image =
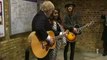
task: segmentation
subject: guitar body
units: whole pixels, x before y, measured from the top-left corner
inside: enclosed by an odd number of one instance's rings
[[[41,41],[37,38],[36,33],[37,32],[32,32],[29,36],[28,38],[31,40],[31,47],[34,54],[37,58],[43,58],[48,54],[49,50],[50,49],[54,49],[56,46],[56,41],[53,46],[52,46],[47,49],[46,48],[47,42],[45,40]],[[49,34],[47,35],[51,35],[49,36],[54,37],[54,33],[51,31],[46,32]]]
[[[67,41],[70,42],[74,42],[76,38],[76,35],[74,34],[75,33],[69,32],[67,36]]]

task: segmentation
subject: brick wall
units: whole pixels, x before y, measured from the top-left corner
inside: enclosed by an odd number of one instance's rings
[[[96,48],[102,49],[102,44],[101,37],[103,28],[102,26],[102,22],[100,18],[100,17],[102,13],[107,11],[107,0],[52,0],[52,1],[56,6],[57,7],[61,9],[62,14],[64,14],[64,4],[68,2],[73,2],[75,3],[77,7],[76,6],[77,11],[79,11],[81,15],[82,19],[82,24],[88,23],[91,20],[96,20],[96,23],[92,26],[84,29],[82,34],[79,37],[78,35],[77,42],[76,50],[79,51],[91,51],[91,52],[96,50]],[[5,25],[6,29],[5,27],[6,36],[2,38],[0,38],[0,60],[24,60],[24,53],[28,43],[27,42],[27,37],[29,33],[20,34],[15,36],[11,36],[11,38],[9,33],[10,31],[10,27],[8,26],[10,26],[9,22],[10,22],[9,18],[10,20],[9,13],[9,0],[4,0],[5,12]]]
[[[25,43],[24,41],[28,40],[25,38],[14,38],[16,39],[12,39],[0,42],[0,60],[24,60],[24,59],[25,46],[26,48]]]
[[[76,4],[76,11],[78,11],[79,12],[82,19],[82,24],[85,24],[91,21],[91,20],[95,20],[97,22],[93,23],[95,24],[89,27],[84,29],[81,35],[77,37],[77,41],[76,48],[77,51],[96,51],[97,48],[101,50],[103,49],[102,46],[102,42],[101,38],[103,29],[101,18],[100,18],[103,13],[107,11],[107,6],[106,8],[107,4],[107,0],[51,0],[55,5],[55,6],[61,10],[61,12],[62,18],[65,13],[64,6],[66,3],[70,3],[71,2],[75,4]]]

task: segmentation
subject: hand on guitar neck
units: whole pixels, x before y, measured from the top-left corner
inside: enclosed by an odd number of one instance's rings
[[[80,34],[80,30],[77,28],[73,28],[73,33],[76,34]]]
[[[78,32],[77,28],[73,28],[73,32],[76,33]]]

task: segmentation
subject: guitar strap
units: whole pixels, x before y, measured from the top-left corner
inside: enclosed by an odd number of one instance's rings
[[[107,26],[107,15],[105,15],[105,21],[106,19],[105,23],[105,26]]]
[[[66,37],[64,35],[62,39],[64,46],[65,46],[67,42],[66,41]],[[59,26],[62,32],[64,32],[64,28],[58,23]]]

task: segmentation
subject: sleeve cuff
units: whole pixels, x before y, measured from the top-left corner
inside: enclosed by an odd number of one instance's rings
[[[51,37],[48,35],[47,40],[50,40]]]
[[[59,35],[63,35],[63,31],[62,33],[61,31]]]

